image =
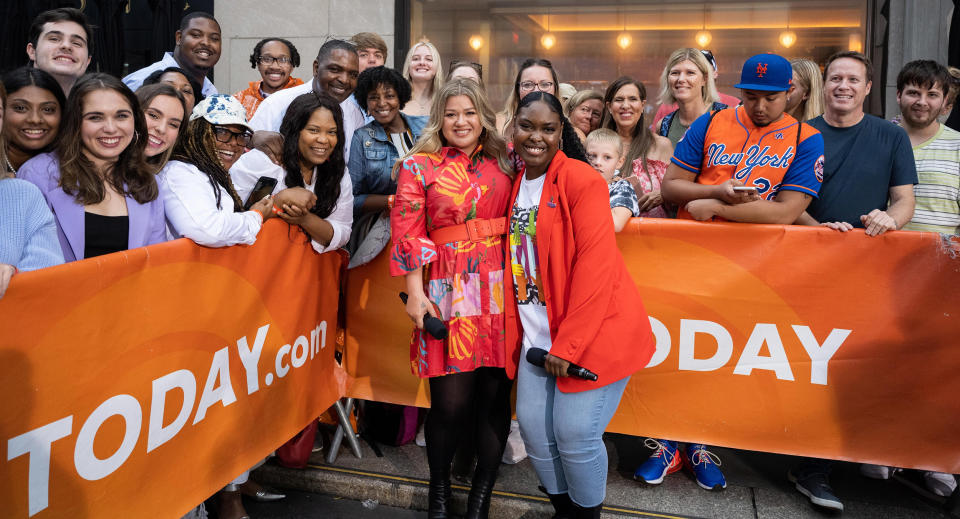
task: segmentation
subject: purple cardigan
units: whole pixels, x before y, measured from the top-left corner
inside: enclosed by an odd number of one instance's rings
[[[84,208],[72,195],[66,194],[59,185],[60,172],[58,160],[54,153],[45,153],[32,158],[22,165],[17,174],[18,178],[31,182],[39,188],[55,217],[61,247],[66,263],[84,258],[85,245]],[[141,204],[131,197],[126,195],[129,224],[128,249],[136,248],[166,241],[165,217],[162,199],[158,194],[158,198],[145,204]]]

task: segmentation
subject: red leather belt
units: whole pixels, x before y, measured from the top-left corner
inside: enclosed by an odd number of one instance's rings
[[[436,229],[429,233],[430,239],[437,244],[443,244],[461,241],[466,241],[479,242],[488,237],[507,234],[507,220],[504,216],[499,218],[486,219],[476,218],[467,221],[463,224],[445,227]]]

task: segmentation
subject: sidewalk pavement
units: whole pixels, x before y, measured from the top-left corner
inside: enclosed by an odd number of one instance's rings
[[[814,518],[839,516],[813,507],[786,479],[786,471],[799,459],[789,456],[721,448],[710,449],[721,457],[728,488],[713,492],[700,489],[686,471],[670,475],[660,486],[647,486],[632,480],[633,471],[650,453],[641,438],[608,433],[605,437],[610,463],[604,517],[653,517],[662,518],[685,517],[721,518]],[[397,447],[377,446],[383,456],[378,456],[368,443],[361,440],[363,459],[357,459],[344,445],[333,465],[324,463],[324,451],[315,452],[307,469],[297,470],[284,468],[272,460],[254,472],[253,477],[261,483],[281,488],[325,494],[358,501],[372,499],[382,505],[417,510],[426,510],[428,469],[424,449],[413,444]],[[861,476],[856,464],[838,463],[831,478],[834,489],[845,505],[844,518],[924,519],[949,517],[935,501],[921,497],[901,482],[871,480]],[[538,491],[538,480],[528,459],[514,465],[502,464],[489,517],[519,519],[551,517],[553,512],[545,495]],[[454,512],[463,513],[468,486],[454,482]]]

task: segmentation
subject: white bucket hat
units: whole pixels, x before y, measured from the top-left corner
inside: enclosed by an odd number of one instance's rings
[[[232,96],[224,94],[215,94],[207,97],[195,106],[190,117],[191,121],[199,118],[203,118],[210,123],[216,125],[240,125],[252,132],[254,131],[247,122],[244,108],[242,104]]]

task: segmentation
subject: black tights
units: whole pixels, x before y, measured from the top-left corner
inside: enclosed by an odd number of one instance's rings
[[[473,371],[430,378],[431,406],[425,425],[427,455],[431,478],[449,478],[450,467],[459,442],[467,434],[466,426],[474,426],[473,434],[478,457],[477,472],[495,473],[500,463],[510,426],[510,413],[509,400],[512,384],[503,368],[482,367]]]

